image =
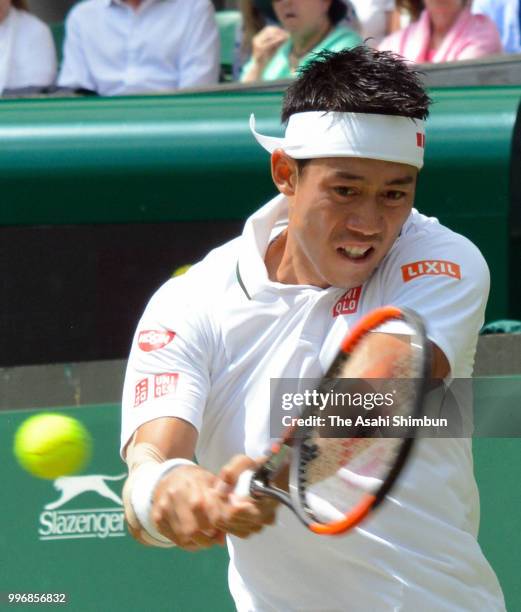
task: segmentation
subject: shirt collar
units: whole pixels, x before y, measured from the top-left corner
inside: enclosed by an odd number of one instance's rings
[[[283,194],[279,194],[247,219],[243,232],[236,271],[238,283],[248,299],[254,299],[256,295],[267,290],[279,293],[292,293],[303,290],[326,291],[338,291],[338,288],[323,289],[306,285],[294,285],[275,282],[269,279],[264,259],[269,243],[288,225],[288,204],[287,199]]]
[[[285,195],[279,194],[247,219],[243,230],[237,270],[238,280],[243,290],[250,299],[265,289],[271,284],[264,261],[264,257],[271,238],[273,229],[278,222],[286,226],[288,217],[287,201]]]

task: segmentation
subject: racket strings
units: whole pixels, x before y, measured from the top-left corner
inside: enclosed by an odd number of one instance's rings
[[[365,493],[373,494],[379,490],[391,468],[395,464],[404,439],[384,437],[377,426],[347,428],[340,435],[346,437],[326,437],[328,433],[335,436],[331,429],[314,427],[308,433],[299,472],[299,496],[304,507],[318,522],[326,523],[337,521],[355,507]],[[365,416],[390,418],[395,415],[408,416],[414,411],[417,388],[415,379],[420,378],[421,374],[412,343],[394,338],[388,344],[382,343],[379,351],[368,350],[362,341],[354,354],[342,357],[327,374],[333,389],[338,390],[345,383],[350,391],[361,389],[366,393],[392,394],[392,404],[369,410]],[[321,415],[326,418],[331,414],[339,414],[338,406],[328,404]],[[366,412],[358,407],[357,414]]]
[[[305,470],[303,476],[303,483],[307,485],[312,485],[334,474],[343,466],[350,462],[354,462],[357,455],[368,449],[374,441],[369,438],[322,438],[312,439],[311,437],[307,443],[309,447],[314,449],[314,451],[305,462]]]

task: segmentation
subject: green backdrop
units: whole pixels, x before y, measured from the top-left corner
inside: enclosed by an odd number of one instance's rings
[[[3,488],[0,536],[0,591],[66,592],[70,600],[69,609],[80,611],[110,610],[115,611],[163,610],[172,612],[225,611],[234,609],[227,589],[226,570],[227,553],[222,549],[199,553],[146,548],[136,543],[121,526],[121,504],[88,488],[89,478],[79,481],[82,485],[71,500],[53,509],[44,507],[58,500],[61,495],[52,482],[32,478],[17,465],[11,451],[13,435],[18,425],[34,411],[0,412],[0,470]],[[474,440],[476,468],[482,503],[480,542],[502,585],[510,612],[521,610],[521,588],[517,572],[521,566],[521,491],[519,485],[521,470],[521,439],[483,439]],[[95,440],[94,457],[84,476],[118,477],[126,472],[118,455],[119,437],[119,405],[99,405],[97,406],[62,410],[82,420],[93,434]],[[123,480],[103,480],[113,494],[120,496]]]
[[[279,116],[283,90],[265,91],[224,90],[206,93],[154,96],[0,101],[0,189],[3,195],[0,207],[0,226],[175,222],[180,221],[243,220],[276,192],[270,177],[268,154],[256,143],[247,126],[250,112],[257,116],[257,129],[267,134],[281,134]],[[417,207],[470,238],[482,251],[491,269],[492,287],[487,320],[513,316],[521,318],[520,303],[508,303],[508,271],[520,264],[510,260],[509,181],[512,137],[521,91],[521,86],[442,88],[431,92],[434,102],[427,126],[426,165],[421,175],[416,202]]]

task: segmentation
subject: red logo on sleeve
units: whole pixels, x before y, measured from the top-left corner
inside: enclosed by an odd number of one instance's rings
[[[421,148],[425,148],[425,134],[418,132],[416,134],[417,146]]]
[[[150,352],[162,348],[171,342],[175,336],[175,332],[167,330],[144,330],[139,333],[138,340],[138,345],[141,350],[145,352]]]
[[[344,293],[334,305],[332,313],[333,317],[341,315],[347,315],[356,313],[357,311],[361,294],[362,286],[349,289],[345,294]]]
[[[461,278],[461,270],[459,265],[453,262],[441,260],[425,260],[414,262],[401,266],[402,276],[404,282],[408,282],[422,276],[437,276],[441,275],[448,276],[452,278],[460,280]]]
[[[174,394],[176,390],[179,373],[162,373],[154,376],[154,397],[159,398],[167,395]]]
[[[135,394],[134,407],[138,407],[148,399],[148,379],[146,378],[141,380],[136,384],[135,389]]]

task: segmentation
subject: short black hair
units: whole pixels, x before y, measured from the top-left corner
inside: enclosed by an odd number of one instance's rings
[[[431,101],[421,81],[420,73],[409,67],[403,59],[395,54],[385,51],[377,51],[364,44],[356,47],[338,52],[322,51],[299,71],[298,78],[288,87],[283,101],[281,119],[284,124],[292,114],[311,111],[338,112],[355,112],[373,114],[395,115],[419,119],[427,118]]]

